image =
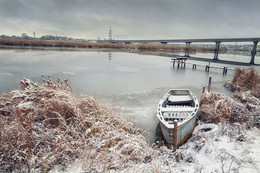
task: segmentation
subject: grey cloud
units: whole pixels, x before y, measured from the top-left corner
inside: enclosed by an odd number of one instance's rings
[[[197,38],[202,37],[206,38],[213,37],[244,37],[259,36],[260,32],[258,28],[260,27],[258,20],[260,13],[258,9],[260,5],[260,1],[254,0],[217,0],[162,0],[164,1],[155,0],[87,0],[0,0],[0,15],[1,25],[0,34],[7,34],[12,35],[12,33],[17,35],[23,32],[29,32],[35,31],[40,34],[55,34],[66,35],[74,37],[95,38],[99,36],[103,38],[108,36],[108,30],[111,25],[116,39],[142,39],[181,38]]]

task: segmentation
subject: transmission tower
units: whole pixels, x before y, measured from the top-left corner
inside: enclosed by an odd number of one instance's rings
[[[109,34],[109,40],[112,40],[112,30],[110,25]]]

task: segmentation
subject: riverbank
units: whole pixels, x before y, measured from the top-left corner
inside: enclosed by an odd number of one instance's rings
[[[72,50],[77,49],[75,50],[90,49],[95,48],[108,49],[112,49],[129,50],[134,49],[142,51],[178,51],[187,51],[192,53],[197,51],[202,52],[213,52],[215,51],[215,47],[206,47],[190,46],[188,47],[179,45],[167,44],[169,45],[155,44],[146,43],[134,44],[114,44],[110,43],[88,42],[83,42],[61,41],[57,41],[35,40],[22,40],[4,39],[0,39],[0,47],[3,48],[35,49],[44,49],[49,48],[53,50],[54,49],[68,49]],[[220,52],[225,52],[228,50],[225,48],[220,48]]]
[[[258,157],[260,149],[260,130],[255,126],[250,126],[239,121],[232,122],[223,120],[223,121],[208,122],[202,119],[198,124],[191,138],[175,152],[168,149],[164,146],[159,148],[155,144],[150,145],[144,133],[134,126],[132,122],[111,110],[114,109],[89,96],[75,97],[71,92],[71,88],[67,80],[61,82],[60,78],[54,82],[49,77],[44,79],[44,83],[40,85],[27,79],[20,81],[20,89],[2,94],[0,98],[1,124],[1,146],[0,150],[2,154],[0,168],[2,172],[9,171],[22,170],[26,172],[32,171],[85,172],[178,172],[222,172],[234,171],[239,172],[257,172],[260,168]],[[240,106],[234,108],[232,104],[225,104],[226,96],[222,102],[214,97],[207,97],[215,106],[205,104],[201,106],[201,111],[208,115],[216,113],[225,115],[226,111],[217,111],[223,103],[235,112],[240,111],[241,104],[248,108],[246,96],[240,101],[233,98],[233,102]],[[242,86],[235,81],[232,85]],[[259,102],[256,102],[255,108],[259,108]],[[248,93],[248,89],[240,91]]]

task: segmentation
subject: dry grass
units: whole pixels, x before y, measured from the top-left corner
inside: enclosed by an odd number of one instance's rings
[[[260,75],[254,68],[244,69],[236,68],[236,71],[233,79],[232,82],[230,82],[226,83],[226,87],[228,87],[231,91],[236,92],[241,92],[250,91],[252,95],[253,95],[258,98],[260,98]]]
[[[40,85],[27,79],[20,80],[20,90],[15,90],[0,96],[0,126],[1,130],[0,143],[1,141],[0,150],[1,155],[0,160],[0,172],[24,171],[27,172],[46,172],[54,168],[55,165],[60,165],[61,169],[65,169],[67,165],[79,161],[84,165],[84,169],[88,172],[102,172],[112,170],[123,170],[137,162],[150,162],[152,159],[151,155],[152,149],[148,144],[142,134],[127,119],[119,118],[117,114],[113,112],[111,108],[96,100],[85,95],[81,98],[77,98],[72,95],[68,80],[61,82],[59,78],[55,83],[49,78],[44,80],[44,84]]]
[[[102,43],[84,42],[63,41],[52,41],[34,40],[18,40],[4,39],[0,39],[0,45],[13,46],[22,46],[27,47],[25,46],[44,47],[58,47],[77,48],[131,48],[131,46],[123,44],[116,44]]]
[[[237,122],[241,124],[246,123],[248,127],[255,126],[259,127],[260,125],[260,91],[260,74],[256,72],[253,68],[246,69],[240,70],[242,69],[237,68],[233,80],[230,82],[228,82],[224,85],[232,91],[235,92],[232,98],[221,94],[213,93],[206,93],[202,94],[201,99],[201,103],[200,116],[202,121],[210,123],[217,123],[223,121],[227,121],[231,123],[235,123]]]
[[[169,45],[156,44],[152,44],[143,43],[139,44],[136,44],[136,48],[142,50],[173,50],[178,51],[183,50],[181,51],[185,50],[196,51],[196,47],[192,47],[192,46],[188,48],[185,46],[173,45],[167,44]]]
[[[104,43],[84,42],[63,41],[53,41],[33,40],[22,40],[4,39],[0,39],[0,45],[11,46],[20,46],[24,47],[28,46],[39,47],[56,47],[61,48],[59,47],[72,48],[99,48],[120,49],[135,49],[143,51],[143,50],[156,51],[189,51],[193,52],[197,51],[210,52],[215,51],[215,47],[209,48],[205,48],[201,47],[191,46],[187,48],[186,46],[173,45],[167,44],[169,45],[155,44],[144,43],[136,44],[120,44]],[[226,49],[222,48],[221,47],[220,51],[226,51]]]
[[[201,95],[200,118],[203,122],[210,123],[218,123],[224,121],[228,121],[229,123],[233,123],[237,122],[240,123],[249,122],[250,116],[251,115],[252,115],[245,105],[235,100],[230,97],[225,96],[221,94],[215,93],[205,93]]]

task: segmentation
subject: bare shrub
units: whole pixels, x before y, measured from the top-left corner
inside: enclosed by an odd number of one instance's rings
[[[254,114],[249,111],[245,105],[244,105],[240,102],[230,97],[225,96],[221,94],[215,93],[204,93],[203,95],[202,93],[200,104],[201,104],[200,109],[200,117],[202,121],[209,123],[218,123],[222,121],[227,121],[231,123],[233,123],[237,122],[243,124],[241,123],[246,123],[251,124],[252,122],[248,120],[251,120]]]
[[[126,169],[131,163],[153,161],[151,156],[152,150],[139,130],[134,128],[133,124],[126,119],[121,118],[109,107],[89,96],[84,96],[78,99],[72,95],[70,86],[68,80],[61,82],[60,78],[54,83],[49,76],[48,79],[44,79],[44,84],[40,85],[27,79],[20,80],[20,90],[15,90],[0,96],[0,127],[1,131],[0,146],[0,172],[8,172],[25,170],[27,172],[32,172],[37,171],[42,172],[46,172],[54,168],[55,165],[62,165],[61,169],[65,169],[67,165],[79,160],[86,171],[91,172]]]
[[[224,85],[232,91],[241,92],[250,91],[252,95],[253,95],[258,98],[260,98],[260,75],[254,68],[244,69],[236,68],[235,74],[233,79],[232,82],[229,82]]]
[[[241,124],[246,123],[248,127],[254,126],[259,127],[260,123],[260,102],[259,98],[260,94],[260,74],[256,72],[253,68],[246,69],[241,69],[237,68],[234,77],[232,81],[225,84],[225,86],[235,93],[234,93],[232,98],[221,94],[213,93],[205,93],[201,95],[201,109],[200,109],[202,121],[207,122],[218,123],[222,121],[227,121],[231,123],[237,122]]]

